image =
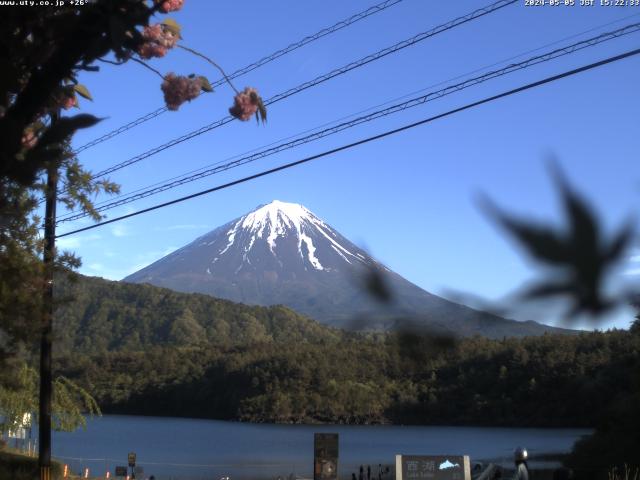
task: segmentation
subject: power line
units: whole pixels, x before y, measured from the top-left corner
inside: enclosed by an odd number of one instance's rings
[[[346,19],[340,21],[329,27],[324,28],[319,31],[270,54],[250,64],[235,71],[227,76],[230,79],[234,79],[252,71],[304,46],[328,35],[338,31],[370,16],[383,11],[386,9],[399,3],[404,0],[386,0],[377,4]],[[163,106],[99,137],[75,149],[74,154],[78,154],[83,151],[112,138],[124,132],[158,116],[169,110]],[[223,77],[211,84],[213,88],[221,85],[227,82]]]
[[[59,235],[55,238],[60,238],[92,229],[139,215],[224,189],[284,170],[367,143],[378,140],[457,113],[509,96],[555,81],[636,55],[640,53],[640,48],[574,69],[486,98],[410,124],[372,136],[314,155],[270,169],[230,182],[166,202],[135,212]]]
[[[398,3],[403,0],[387,0],[353,16],[343,21],[337,23],[331,27],[323,29],[315,34],[306,37],[300,41],[292,44],[285,48],[275,52],[263,58],[228,75],[230,80],[243,75],[303,46],[327,35],[333,33],[354,23],[371,15],[382,11]],[[226,80],[223,77],[211,85],[214,87],[224,84]]]
[[[600,29],[640,15],[640,12],[619,18],[613,21],[601,24],[543,45],[475,69],[417,90],[350,114],[341,117],[337,119],[277,140],[270,143],[230,157],[225,159],[149,185],[95,203],[94,206],[99,206],[110,204],[115,200],[123,198],[166,183],[181,179],[189,175],[197,174],[211,168],[222,164],[228,161],[239,158],[296,137],[348,119],[410,97],[428,90],[488,69],[515,60],[524,56],[559,44],[565,41],[571,40]],[[72,216],[82,210],[78,209],[62,215],[62,217]]]
[[[101,136],[75,149],[73,152],[76,155],[83,151],[112,138],[124,132],[158,116],[168,111],[165,105],[128,123]]]
[[[490,80],[582,50],[619,37],[640,31],[640,23],[634,23],[623,27],[611,32],[607,32],[591,38],[527,59],[464,81],[388,107],[371,113],[295,139],[208,169],[202,170],[142,191],[104,204],[94,209],[98,213],[124,205],[230,169],[244,165],[272,155],[340,132],[371,121],[409,109]],[[89,215],[87,212],[75,213],[59,220],[58,224],[83,218]]]
[[[318,139],[375,119],[387,115],[430,101],[497,77],[563,56],[594,45],[640,30],[640,24],[632,24],[611,32],[604,33],[600,35],[548,53],[534,57],[519,63],[510,65],[506,67],[446,88],[387,108],[312,134],[259,152],[213,168],[201,170],[194,174],[187,176],[176,177],[167,183],[153,187],[117,200],[105,203],[95,211],[100,212],[111,209],[190,182],[227,170]],[[85,212],[74,215],[72,214],[60,220],[59,223],[75,220],[89,215]]]
[[[444,32],[498,10],[514,3],[520,0],[498,0],[498,1],[463,16],[459,17],[439,26],[376,52],[297,86],[274,96],[264,102],[266,106],[270,105],[343,74],[432,37],[440,33]],[[107,175],[141,161],[176,145],[226,124],[236,119],[230,115],[172,140],[166,143],[99,172],[91,177],[95,179]]]

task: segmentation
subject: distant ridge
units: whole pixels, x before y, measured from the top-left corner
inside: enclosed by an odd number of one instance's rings
[[[520,322],[509,320],[455,303],[425,291],[379,263],[302,205],[274,200],[198,238],[191,243],[125,278],[124,282],[147,283],[183,292],[198,292],[247,304],[264,305],[282,304],[328,325],[348,328],[357,325],[368,329],[389,330],[397,327],[399,319],[411,319],[414,323],[462,336],[480,335],[491,337],[538,335],[561,330],[534,322]],[[393,305],[380,305],[363,287],[364,275],[373,268],[382,272],[393,294]]]
[[[65,303],[59,307],[55,319],[56,351],[71,354],[75,352],[94,353],[110,351],[136,352],[156,347],[227,347],[259,343],[280,343],[329,342],[342,338],[339,332],[299,314],[283,306],[264,307],[244,305],[201,294],[188,294],[150,285],[128,284],[95,277],[80,276],[77,282],[69,282],[63,279],[58,283],[61,296],[68,295],[73,296],[73,302]]]

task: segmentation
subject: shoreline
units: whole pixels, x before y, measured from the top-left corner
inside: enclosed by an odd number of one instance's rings
[[[438,428],[442,427],[449,428],[480,428],[524,430],[595,430],[596,426],[570,425],[496,425],[481,423],[457,423],[453,422],[431,423],[403,423],[381,422],[365,422],[361,423],[355,422],[287,421],[272,421],[266,418],[264,421],[246,420],[239,418],[219,418],[173,415],[150,415],[135,413],[112,413],[107,411],[101,416],[118,417],[143,418],[163,420],[184,420],[203,421],[222,422],[234,424],[251,425],[283,426],[322,427],[329,426],[352,427],[431,427]],[[95,416],[86,419],[95,419],[101,417]]]
[[[252,463],[233,465],[193,465],[179,473],[162,473],[169,467],[179,467],[179,464],[163,464],[145,463],[145,477],[150,474],[154,474],[158,480],[170,479],[197,479],[214,474],[214,478],[221,478],[228,477],[233,480],[311,480],[306,472],[301,472],[296,464],[289,465],[273,463],[269,464]],[[535,473],[536,478],[543,479],[552,478],[554,470],[562,466],[562,460],[566,458],[568,454],[556,453],[540,453],[531,457],[529,461],[530,472]],[[499,466],[503,470],[503,475],[508,477],[513,470],[513,462],[504,458],[482,459],[471,459],[471,467],[482,464],[481,472],[491,464]],[[66,464],[70,466],[71,473],[81,475],[88,464],[80,459],[76,458],[60,457],[54,455],[53,461],[60,467]],[[383,469],[389,468],[389,473],[383,475],[381,480],[395,480],[395,463],[377,461],[362,465],[366,468],[370,466],[373,474],[371,480],[378,480],[377,470],[378,465],[382,465]],[[360,465],[351,463],[342,463],[338,462],[339,480],[350,480],[352,472],[358,476]],[[10,447],[5,447],[1,452],[24,460],[25,463],[32,464],[36,461],[36,457],[27,455],[23,452]],[[115,465],[106,465],[101,469],[95,466],[90,471],[94,473],[89,478],[103,478],[107,471],[114,473]],[[306,463],[311,463],[313,458],[309,458]],[[80,460],[78,463],[68,460]]]
[[[560,455],[571,450],[576,440],[592,431],[583,429],[524,429],[510,428],[371,425],[322,425],[247,423],[177,417],[164,417],[117,415],[106,415],[88,421],[87,429],[71,433],[55,432],[53,442],[53,456],[69,463],[75,473],[85,467],[101,474],[127,463],[128,452],[136,452],[139,465],[145,467],[145,475],[155,475],[158,480],[169,478],[218,479],[227,475],[233,480],[247,478],[286,479],[292,472],[296,477],[311,478],[313,469],[314,433],[339,433],[339,471],[349,480],[352,472],[358,473],[359,464],[372,466],[376,472],[379,463],[393,467],[395,454],[416,455],[468,455],[472,462],[497,463],[506,467],[511,464],[513,449],[518,445],[526,446],[536,465],[546,468],[558,465]]]

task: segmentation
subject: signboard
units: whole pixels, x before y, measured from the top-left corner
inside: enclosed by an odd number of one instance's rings
[[[338,476],[338,464],[339,450],[338,433],[314,433],[314,480],[337,480]]]
[[[136,453],[132,452],[131,451],[128,455],[128,463],[129,467],[134,467],[136,463]]]
[[[396,455],[396,480],[471,480],[470,465],[470,461],[469,456],[453,455],[419,456],[413,455]]]
[[[128,474],[127,470],[127,466],[116,466],[115,469],[115,476],[118,477],[126,477]]]

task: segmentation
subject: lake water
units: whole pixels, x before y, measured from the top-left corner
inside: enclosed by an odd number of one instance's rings
[[[372,466],[372,475],[377,476],[378,464],[393,465],[395,454],[470,454],[471,461],[494,460],[510,463],[513,450],[518,445],[526,446],[532,457],[532,468],[536,465],[536,456],[569,451],[577,439],[591,431],[583,429],[539,429],[456,427],[304,425],[282,425],[241,423],[193,419],[123,416],[109,415],[89,420],[86,430],[72,433],[54,432],[53,455],[69,465],[75,473],[89,466],[91,476],[105,475],[108,470],[113,478],[116,465],[127,465],[127,453],[137,453],[137,464],[145,469],[143,479],[152,474],[159,480],[171,479],[216,480],[228,475],[231,479],[287,477],[291,474],[298,478],[312,478],[314,432],[334,432],[339,434],[339,472],[341,477],[348,478],[363,464]]]

